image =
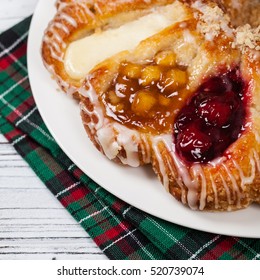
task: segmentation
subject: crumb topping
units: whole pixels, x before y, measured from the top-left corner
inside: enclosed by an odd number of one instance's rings
[[[212,41],[215,37],[220,36],[223,31],[226,37],[234,37],[234,41],[231,45],[232,48],[239,48],[243,54],[249,49],[253,51],[260,51],[260,26],[256,27],[252,27],[250,24],[246,24],[235,29],[231,28],[230,23],[230,18],[222,9],[215,5],[210,5],[198,0],[191,6],[200,12],[194,15],[198,20],[197,28],[200,33],[204,34],[206,40]]]
[[[258,28],[253,28],[248,24],[245,25],[237,28],[236,31],[235,41],[232,46],[233,48],[238,47],[242,50],[243,54],[247,48],[258,51],[260,50],[260,26],[256,27]]]
[[[222,31],[224,31],[226,36],[231,37],[233,36],[233,32],[231,28],[230,27],[230,19],[228,15],[224,13],[222,9],[221,9],[217,6],[216,5],[212,6],[205,4],[200,1],[196,1],[193,5],[193,7],[199,11],[201,13],[196,16],[198,18],[199,22],[197,27],[199,32],[200,32],[206,35],[205,36],[206,40],[212,41],[214,38],[220,35]]]

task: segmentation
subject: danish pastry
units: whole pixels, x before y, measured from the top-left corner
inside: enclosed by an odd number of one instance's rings
[[[67,0],[60,0],[56,2],[57,13],[46,29],[43,39],[42,46],[42,56],[45,66],[53,76],[62,90],[78,99],[77,89],[81,86],[86,74],[98,63],[122,50],[129,48],[133,48],[142,40],[158,32],[180,18],[178,14],[178,9],[182,13],[179,2],[172,0],[128,0],[124,1],[112,0],[108,1],[104,0],[83,0],[79,1]],[[167,5],[174,3],[170,10],[176,9],[174,14],[167,10]]]
[[[88,75],[83,85],[79,90],[81,101],[81,112],[84,125],[89,136],[98,149],[112,159],[134,166],[151,162],[155,172],[166,189],[178,200],[193,209],[218,211],[243,209],[253,202],[260,203],[260,118],[259,111],[260,79],[260,60],[259,29],[253,29],[248,26],[236,30],[232,29],[228,18],[216,4],[194,1],[191,5],[181,4],[184,13],[176,22],[154,35],[144,40],[133,50],[121,52],[95,66]]]

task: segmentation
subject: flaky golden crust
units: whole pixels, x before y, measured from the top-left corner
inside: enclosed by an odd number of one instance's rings
[[[149,164],[151,161],[151,153],[147,135],[130,130],[124,127],[113,121],[109,120],[109,127],[106,133],[103,128],[101,133],[105,134],[105,139],[103,139],[97,134],[101,132],[97,127],[99,121],[94,113],[94,109],[90,102],[89,98],[85,98],[81,96],[81,115],[83,124],[86,131],[90,139],[96,148],[110,159],[119,164],[128,165],[132,167],[137,167],[141,165]],[[103,116],[104,121],[107,121],[106,117]]]
[[[237,210],[248,207],[251,203],[260,203],[260,137],[260,107],[259,103],[260,93],[260,73],[259,32],[256,40],[252,43],[246,44],[246,40],[253,35],[247,29],[248,38],[245,34],[245,47],[239,45],[239,61],[234,63],[239,65],[240,72],[243,80],[250,85],[248,90],[251,97],[249,108],[249,113],[247,117],[248,125],[247,129],[237,141],[231,145],[225,153],[229,155],[218,159],[214,162],[207,164],[199,164],[191,165],[183,163],[174,152],[175,148],[164,140],[159,142],[159,150],[161,157],[154,153],[152,162],[155,172],[167,189],[173,196],[184,204],[194,209],[213,211],[228,211]],[[213,52],[211,58],[212,64],[222,62],[218,54]],[[243,36],[237,32],[234,41],[239,41],[236,37]],[[228,54],[232,49],[227,49],[223,52]],[[234,51],[236,43],[232,42]],[[215,46],[219,45],[215,40]]]
[[[84,0],[76,1],[62,0],[56,2],[57,12],[47,29],[46,29],[42,44],[42,57],[46,67],[56,80],[62,90],[73,95],[77,100],[78,98],[77,90],[83,82],[82,80],[74,79],[66,72],[64,64],[64,58],[67,47],[72,42],[80,38],[93,34],[97,30],[101,30],[105,28],[113,28],[119,26],[124,23],[139,17],[148,12],[146,10],[154,7],[168,4],[174,2],[174,0],[153,0],[149,1],[143,0],[128,0],[124,1],[112,0],[108,1],[104,0]]]

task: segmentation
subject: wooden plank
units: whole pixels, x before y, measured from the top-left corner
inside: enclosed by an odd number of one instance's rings
[[[13,254],[13,253],[0,255],[0,260],[91,260],[95,259],[98,260],[105,260],[106,258],[100,254],[86,253],[79,254],[74,252],[68,253],[61,253],[63,252],[55,253],[47,253],[49,252],[43,253],[28,253],[20,252],[22,253],[17,253]]]
[[[9,188],[16,189],[37,189],[42,188],[40,180],[35,175],[28,172],[30,176],[23,176],[18,179],[15,177],[3,177],[5,176],[0,177],[0,188],[3,189],[11,189]],[[5,173],[7,172],[3,172],[3,175],[7,174]]]

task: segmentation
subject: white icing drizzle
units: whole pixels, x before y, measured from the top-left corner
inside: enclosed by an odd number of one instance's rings
[[[211,183],[214,194],[215,209],[219,209],[219,200],[217,187],[213,179],[212,174],[209,174],[210,182],[207,181],[202,164],[195,164],[189,167],[180,159],[176,151],[172,134],[155,135],[157,136],[150,135],[149,138],[133,129],[130,129],[116,122],[106,118],[99,102],[98,96],[90,83],[91,77],[90,75],[87,80],[86,86],[80,89],[80,94],[88,98],[93,105],[93,110],[88,109],[85,104],[81,104],[81,108],[93,121],[93,117],[97,122],[90,122],[86,124],[94,135],[96,135],[96,140],[102,148],[106,156],[111,159],[119,158],[125,164],[136,167],[140,165],[139,152],[138,148],[140,148],[144,162],[149,163],[151,158],[150,151],[150,143],[157,163],[159,175],[166,190],[169,191],[170,178],[174,178],[181,190],[181,200],[191,208],[195,210],[199,209],[201,210],[205,209],[207,202],[207,183]],[[219,175],[226,193],[228,205],[232,204],[231,191],[236,201],[237,208],[241,208],[242,196],[247,184],[252,184],[256,175],[256,168],[260,173],[260,160],[257,151],[253,150],[249,160],[251,167],[251,172],[250,176],[246,176],[243,171],[238,162],[232,160],[233,165],[238,171],[241,181],[241,187],[238,186],[238,182],[225,163],[227,159],[223,157],[218,158],[210,163],[213,168],[221,165],[226,172],[227,176],[230,180],[232,187],[228,186],[226,181],[221,173]],[[164,145],[167,154],[162,153],[160,145]],[[126,156],[121,156],[120,151],[124,149]],[[231,206],[227,210],[232,210]]]
[[[46,35],[44,37],[44,42],[49,45],[48,46],[50,51],[51,56],[55,59],[61,62],[62,62],[61,52],[60,48],[55,40]]]
[[[59,22],[53,22],[53,27],[55,27],[61,30],[68,35],[70,31],[69,30],[67,26]]]
[[[84,79],[85,75],[96,65],[108,58],[126,50],[131,51],[137,47],[142,41],[156,34],[170,25],[176,22],[179,18],[183,19],[180,15],[176,14],[176,9],[180,6],[175,3],[175,4],[157,7],[153,9],[148,9],[145,14],[137,15],[135,19],[128,21],[117,27],[105,29],[70,43],[67,48],[64,57],[64,67],[67,74],[72,78],[78,80]],[[89,55],[81,55],[84,53]]]
[[[99,3],[95,3],[94,5],[96,10],[99,14],[102,14],[102,11],[98,4]]]
[[[89,99],[94,108],[89,108],[81,102],[80,107],[83,112],[91,118],[90,122],[83,124],[88,127],[105,154],[110,159],[119,158],[122,163],[135,167],[140,165],[139,153],[141,149],[142,158],[145,163],[149,163],[151,159],[151,154],[150,141],[152,149],[157,162],[162,182],[166,190],[169,191],[170,175],[174,178],[181,190],[181,199],[183,203],[188,204],[190,208],[196,210],[205,208],[207,200],[207,180],[202,165],[196,164],[189,167],[181,160],[176,151],[171,133],[157,136],[150,135],[149,138],[133,129],[130,129],[120,124],[105,117],[104,112],[101,106],[97,94],[90,83],[91,75],[86,80],[86,85],[79,89],[79,93],[83,96]],[[234,166],[238,171],[241,182],[240,188],[237,181],[225,163],[226,157],[221,157],[209,163],[213,168],[221,164],[226,172],[232,184],[232,189],[228,186],[226,181],[221,173],[219,174],[226,192],[227,201],[230,206],[231,204],[231,189],[236,200],[237,208],[241,208],[241,201],[243,197],[241,190],[245,190],[247,184],[252,184],[256,175],[256,170],[260,173],[260,159],[257,151],[253,148],[250,158],[251,172],[250,176],[246,176],[243,171],[238,162],[234,160],[232,162]],[[49,44],[52,57],[63,62],[62,51],[60,47],[65,48],[66,46],[58,32],[60,28],[64,33],[69,34],[69,30],[67,26],[59,22],[52,22],[48,30],[51,31],[51,38],[45,33],[44,41]],[[77,29],[77,21],[63,11],[67,3],[60,3],[60,12],[59,17]],[[217,188],[211,173],[209,177],[214,194],[215,209],[219,209],[219,200]],[[196,1],[193,6],[204,14],[208,12],[208,6],[204,5],[201,1]],[[183,30],[184,42],[193,43],[195,39],[188,30]],[[70,88],[69,84],[58,77],[59,83],[72,94],[77,90],[74,88]],[[221,23],[220,28],[226,32],[229,36],[233,35],[225,21]],[[79,2],[79,6],[84,9],[85,13],[94,18],[94,15],[85,4]],[[163,156],[159,147],[160,143],[164,145],[168,152],[166,156]],[[206,39],[212,40],[216,33],[206,34]],[[260,135],[255,131],[255,139],[260,144]],[[54,70],[52,66],[48,66],[49,70],[54,74]],[[100,12],[98,4],[95,3],[95,9]],[[126,152],[122,156],[122,150]]]
[[[239,188],[235,178],[234,177],[230,171],[226,164],[222,164],[222,165],[224,168],[231,181],[233,187],[232,188],[234,197],[235,195],[237,199],[237,207],[240,208],[241,208],[241,204],[242,194]]]
[[[200,164],[196,164],[192,166],[192,172],[194,173],[194,177],[198,179],[199,178],[201,178],[201,185],[200,200],[199,209],[202,210],[204,209],[206,205],[207,193],[207,183],[204,172]]]
[[[83,96],[87,98],[89,98],[90,102],[94,105],[93,110],[94,111],[89,111],[83,103],[81,103],[81,109],[83,109],[87,115],[89,115],[93,120],[93,116],[95,116],[98,123],[91,122],[89,123],[89,127],[92,133],[94,133],[103,127],[104,123],[104,115],[101,106],[98,106],[99,101],[97,95],[88,79],[85,81],[87,82],[86,87],[84,86],[79,89],[79,93]]]
[[[207,198],[207,180],[201,164],[195,164],[188,169],[178,156],[175,149],[172,137],[169,133],[168,135],[162,135],[151,138],[152,146],[157,162],[162,182],[167,190],[169,189],[169,171],[178,184],[182,191],[182,202],[188,204],[190,208],[203,210],[206,206]],[[231,196],[231,191],[236,200],[236,207],[241,209],[241,202],[244,196],[242,191],[245,191],[247,184],[252,184],[256,175],[256,167],[260,172],[260,160],[257,152],[254,149],[249,160],[251,167],[251,171],[250,176],[246,176],[237,162],[233,160],[233,164],[236,168],[238,170],[241,181],[241,190],[238,184],[238,182],[225,163],[224,164],[226,158],[218,158],[214,164],[214,168],[218,165],[222,165],[227,174],[232,184],[232,188],[228,187],[226,180],[221,173],[219,174],[226,193],[228,205],[232,203]],[[215,210],[219,208],[219,200],[217,188],[211,173],[209,176],[214,195]],[[172,158],[174,166],[167,156],[163,158],[159,148],[159,143],[163,143],[169,153],[168,155]],[[187,189],[187,197],[185,196],[186,192],[185,186]],[[230,205],[227,210],[232,210]],[[172,168],[175,167],[176,172]],[[200,191],[200,197],[199,194],[199,189]]]
[[[66,89],[66,93],[71,96],[78,91],[77,90],[75,87],[69,85],[65,80],[61,79],[61,77],[57,75],[56,76],[56,80],[58,84],[59,84],[61,88],[65,88]],[[46,63],[45,62],[45,66],[49,72],[50,73],[54,75],[55,74],[54,67],[53,65],[49,65]]]
[[[141,154],[142,152],[142,157],[144,162],[149,163],[151,162],[151,154],[149,142],[147,138],[143,135],[141,135],[141,144],[140,144],[142,149]]]
[[[256,172],[256,164],[254,159],[252,155],[250,157],[251,172],[251,176],[248,177],[244,175],[242,168],[241,168],[237,162],[233,160],[233,163],[235,167],[236,167],[239,172],[240,177],[241,181],[241,187],[244,191],[245,189],[247,184],[252,184],[255,178]]]
[[[167,140],[171,141],[169,135],[165,135],[161,136],[158,136],[152,137],[151,143],[152,142],[153,151],[155,154],[157,161],[159,165],[160,176],[162,177],[162,181],[166,191],[169,191],[169,186],[170,180],[169,178],[170,174],[174,177],[175,172],[173,168],[172,161],[170,160],[171,156],[170,150],[168,144],[167,146]],[[179,176],[177,176],[176,181],[181,190],[181,200],[183,204],[187,204],[187,200],[185,188],[182,178]],[[163,160],[161,152],[159,146],[160,143],[164,144],[167,149],[169,153],[165,156]],[[170,173],[169,173],[167,172],[165,164],[167,164],[167,166],[170,171]],[[169,141],[169,145],[172,145],[171,144]]]
[[[113,123],[113,127],[118,134],[116,139],[115,140],[118,144],[121,147],[125,149],[126,155],[125,157],[118,155],[118,157],[121,161],[122,163],[127,164],[133,167],[137,167],[141,164],[140,163],[138,152],[139,152],[138,147],[139,142],[141,141],[137,131],[132,130],[125,127],[117,123]]]
[[[62,38],[59,34],[60,33],[56,32],[54,33],[53,31],[54,38],[53,39],[57,41],[57,42],[61,44],[61,47],[60,49],[60,47],[56,48],[59,53],[61,51],[61,48],[63,48],[67,47],[66,46],[66,45]],[[57,28],[57,24],[53,25],[54,28],[56,26]]]
[[[220,157],[219,157],[209,162],[208,164],[214,168],[220,165],[224,162],[226,161],[224,160],[228,159],[224,156]]]
[[[53,50],[54,48],[54,52],[57,54],[60,54],[61,52],[61,48],[59,44],[60,42],[60,37],[58,37],[57,33],[56,35],[55,33],[56,37],[52,39],[49,38],[46,40],[49,44],[51,41],[52,47]],[[59,42],[56,42],[57,40]],[[56,38],[56,41],[55,40]]]
[[[58,18],[63,19],[66,21],[75,28],[77,28],[77,23],[75,19],[71,16],[64,12],[61,12],[58,16]]]
[[[101,1],[86,1],[77,0],[69,2],[57,1],[56,4],[58,8],[58,12],[55,19],[50,23],[44,35],[43,42],[45,42],[48,49],[49,49],[50,55],[53,59],[58,61],[63,64],[64,63],[65,51],[67,49],[67,45],[65,42],[64,37],[70,34],[71,29],[77,29],[78,25],[77,21],[78,22],[85,22],[86,25],[89,18],[95,19],[95,13],[90,9],[93,8],[97,13],[101,14],[102,12],[101,8],[99,7],[99,3],[106,4]],[[64,91],[75,92],[74,88],[71,90],[71,83],[66,83],[57,77],[56,69],[54,67],[52,72],[51,72],[58,81],[59,84],[62,85]],[[113,10],[113,5],[117,6],[119,2],[126,3],[131,3],[131,0],[127,0],[123,1],[117,1],[108,4],[111,5]],[[75,14],[71,15],[70,13],[71,9],[69,8],[73,8]],[[152,1],[143,1],[148,4]],[[74,77],[70,77],[78,80],[82,80]],[[171,11],[169,11],[169,17],[170,21],[170,17]],[[67,35],[63,37],[62,33]],[[172,10],[175,11],[174,7]],[[149,10],[153,11],[154,9]]]
[[[185,185],[184,187],[182,180],[181,182],[179,178],[177,178],[177,182],[180,187],[182,191],[181,198],[181,200],[184,205],[187,204],[187,198],[185,189]]]
[[[167,156],[164,158],[166,163],[167,163],[167,166],[170,170],[170,174],[174,174],[174,172],[172,164],[168,156]],[[182,190],[183,186],[184,185],[179,185],[179,182],[177,182],[178,184],[181,188]],[[168,192],[169,190],[169,184],[166,189]],[[169,181],[169,178],[168,179]],[[183,191],[182,192],[183,194]]]
[[[220,177],[222,181],[224,188],[226,192],[228,204],[230,205],[231,203],[231,195],[229,187],[228,187],[226,182],[222,175],[223,174],[219,174]]]
[[[256,166],[259,173],[260,171],[260,159],[258,154],[256,150],[254,149],[253,148],[253,153],[256,164]]]
[[[162,142],[165,143],[163,137],[159,136],[153,138],[152,143],[153,151],[157,160],[157,162],[159,165],[160,174],[163,185],[168,192],[169,189],[169,179],[166,168],[165,163],[162,158],[158,144]]]
[[[80,1],[85,1],[83,0],[77,0],[66,2],[67,1],[57,0],[56,3],[56,7],[58,7],[58,11],[61,10],[62,10],[67,6],[73,5],[73,3],[77,1],[77,2]]]
[[[43,41],[47,44],[50,51],[51,56],[56,60],[63,62],[63,58],[64,54],[63,51],[66,47],[66,43],[63,40],[59,32],[60,29],[68,35],[70,33],[69,29],[62,21],[58,21],[54,20],[49,24],[48,28],[45,32],[43,39]],[[77,23],[75,19],[69,15],[64,11],[64,9],[67,5],[68,4],[60,3],[59,12],[56,19],[60,19],[66,22],[75,28],[77,28]]]
[[[211,184],[214,194],[214,199],[215,197],[214,203],[215,201],[215,209],[218,209],[219,207],[218,194],[216,185],[214,180],[213,179],[212,174],[210,174],[210,178]]]

